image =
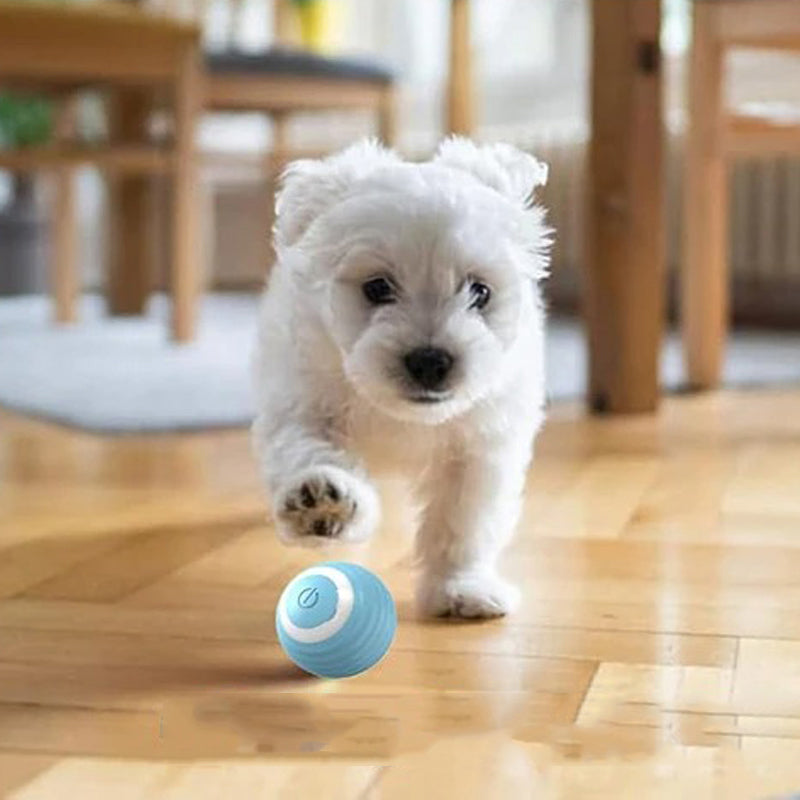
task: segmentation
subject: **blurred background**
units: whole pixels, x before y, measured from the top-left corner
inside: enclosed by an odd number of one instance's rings
[[[410,159],[424,158],[451,132],[510,142],[549,162],[551,181],[542,196],[558,236],[546,295],[554,317],[551,335],[551,397],[579,396],[586,392],[586,343],[578,320],[584,298],[587,155],[590,138],[591,4],[588,0],[165,0],[151,3],[27,2],[0,0],[7,43],[0,64],[0,258],[0,403],[97,429],[152,429],[241,423],[251,414],[246,368],[254,320],[254,299],[271,265],[270,231],[276,176],[288,158],[329,153],[364,135],[379,134]],[[800,159],[785,148],[743,153],[731,163],[728,236],[732,318],[735,327],[722,378],[734,384],[800,381]],[[662,0],[660,28],[663,99],[667,316],[674,319],[682,248],[684,133],[687,127],[687,66],[692,40],[691,0]],[[726,96],[732,107],[790,124],[799,121],[800,61],[783,47],[736,51],[727,62]],[[136,70],[166,53],[173,36],[176,54],[196,44],[193,110],[182,134],[168,107],[187,79],[165,55],[163,72],[137,75]],[[96,48],[103,58],[87,65],[58,50],[58,68],[23,67],[25,52],[70,38],[60,27],[65,18],[77,27],[83,52]],[[674,389],[686,383],[677,338],[666,339],[661,384]],[[100,17],[115,29],[91,28]],[[149,155],[139,140],[154,144]]]

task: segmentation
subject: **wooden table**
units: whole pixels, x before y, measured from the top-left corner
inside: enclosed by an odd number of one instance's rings
[[[656,410],[659,396],[659,355],[663,329],[665,241],[660,51],[660,0],[592,0],[591,140],[589,150],[585,312],[589,334],[590,366],[590,407],[599,412],[640,412]]]
[[[148,283],[142,266],[150,239],[146,226],[146,189],[153,175],[165,176],[172,194],[167,216],[170,227],[170,278],[172,302],[172,336],[182,342],[193,337],[198,285],[195,222],[196,161],[194,147],[197,107],[200,30],[194,25],[156,15],[145,15],[123,5],[92,2],[73,5],[0,0],[0,86],[41,92],[53,98],[59,109],[54,141],[46,147],[5,149],[0,154],[0,167],[18,172],[40,170],[55,175],[55,212],[53,216],[53,278],[56,319],[63,323],[75,319],[80,288],[75,213],[74,168],[85,163],[98,167],[111,177],[112,265],[109,284],[112,311],[140,310]],[[107,144],[87,146],[76,140],[73,115],[76,95],[86,88],[107,90],[116,100]],[[173,137],[165,143],[152,143],[145,134],[148,104],[155,93],[166,96],[173,126]],[[137,300],[129,309],[121,301],[122,287],[132,287]]]

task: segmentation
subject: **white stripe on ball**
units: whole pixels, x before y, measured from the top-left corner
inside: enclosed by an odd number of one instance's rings
[[[303,643],[318,643],[326,640],[338,632],[344,626],[351,614],[354,602],[354,590],[348,577],[339,570],[328,567],[314,567],[304,571],[299,575],[287,586],[282,595],[279,608],[279,614],[281,626],[287,635],[296,641]],[[337,608],[332,618],[313,628],[305,628],[295,625],[291,620],[286,609],[285,599],[296,582],[313,575],[319,575],[328,579],[335,584],[337,592]]]

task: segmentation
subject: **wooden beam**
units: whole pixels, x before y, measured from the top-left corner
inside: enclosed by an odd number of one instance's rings
[[[767,118],[742,115],[729,115],[725,124],[724,149],[727,157],[740,156],[795,155],[800,153],[800,124],[782,124],[771,121]]]
[[[118,173],[141,173],[164,174],[172,169],[174,160],[169,152],[152,147],[137,146],[119,147],[93,147],[65,145],[21,150],[0,151],[0,168],[15,171],[51,170],[69,166],[73,167],[91,164],[103,170]]]
[[[0,6],[0,77],[13,79],[17,76],[29,80],[41,79],[49,82],[85,80],[106,83],[119,80],[152,81],[168,80],[175,70],[176,61],[182,46],[199,38],[197,26],[142,12],[135,8],[127,8],[122,4],[79,4],[75,6],[45,3],[3,2]]]
[[[218,110],[291,111],[357,108],[375,108],[380,104],[385,87],[380,82],[309,78],[286,75],[248,75],[219,73],[205,76],[203,91],[203,107],[208,110]]]
[[[716,2],[695,0],[695,6],[709,6],[708,16],[714,18],[708,22],[714,25],[709,34],[726,46],[763,46],[792,49],[796,49],[800,44],[800,5],[794,0],[738,0],[734,2]]]
[[[660,52],[659,48],[660,0],[593,0],[591,117],[592,131],[589,153],[585,312],[589,330],[590,354],[590,405],[595,411],[623,412],[654,411],[659,400],[659,358],[663,324],[664,292],[664,195]]]

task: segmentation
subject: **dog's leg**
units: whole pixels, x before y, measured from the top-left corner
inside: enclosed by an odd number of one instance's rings
[[[379,522],[380,506],[378,494],[350,455],[320,434],[295,421],[276,425],[274,420],[261,417],[254,427],[254,445],[261,462],[264,479],[270,493],[275,521],[279,536],[286,543],[312,546],[332,541],[352,542],[364,540],[372,534]]]
[[[496,561],[502,549],[512,536],[519,514],[526,468],[530,459],[530,447],[518,441],[508,441],[502,444],[489,443],[441,461],[432,467],[422,486],[428,500],[418,535],[417,546],[422,572],[418,589],[418,600],[421,611],[427,615],[484,618],[501,616],[513,610],[518,601],[518,590],[499,577],[496,571]]]

